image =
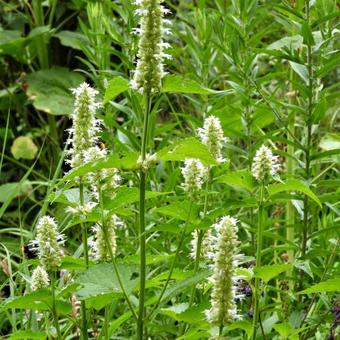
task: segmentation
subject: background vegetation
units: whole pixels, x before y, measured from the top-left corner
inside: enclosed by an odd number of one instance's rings
[[[163,80],[162,92],[152,107],[147,149],[158,154],[159,162],[149,170],[146,186],[146,316],[152,314],[146,322],[146,335],[153,339],[203,339],[218,335],[219,329],[207,322],[203,313],[210,305],[210,286],[206,280],[211,274],[204,260],[197,267],[189,256],[192,230],[206,230],[222,216],[231,215],[239,220],[240,252],[246,255],[241,271],[251,292],[237,305],[243,319],[224,326],[224,338],[245,339],[253,334],[252,326],[254,279],[262,280],[262,299],[260,310],[261,329],[256,333],[260,339],[335,339],[340,307],[337,293],[340,282],[339,273],[340,180],[339,173],[340,149],[339,126],[339,9],[336,0],[294,1],[227,0],[195,1],[165,1],[171,11],[172,33],[168,40],[172,57],[165,67],[169,73]],[[127,227],[117,230],[117,249],[116,262],[134,309],[138,308],[139,296],[138,177],[136,163],[140,150],[143,121],[143,96],[129,89],[128,81],[135,66],[138,38],[130,32],[139,25],[134,4],[128,0],[118,1],[0,0],[0,137],[2,146],[0,164],[0,234],[0,284],[2,300],[0,312],[0,335],[12,339],[46,338],[43,329],[53,338],[55,330],[45,304],[50,297],[47,291],[31,293],[28,283],[38,260],[27,254],[27,243],[35,237],[37,219],[44,214],[55,216],[66,239],[61,275],[57,283],[57,306],[61,331],[65,339],[77,338],[81,326],[76,300],[87,301],[90,338],[133,339],[136,333],[135,321],[124,299],[114,268],[110,263],[93,264],[86,270],[81,258],[83,252],[79,220],[64,210],[79,200],[78,189],[68,185],[64,173],[70,170],[65,162],[65,145],[74,99],[70,90],[85,80],[98,89],[101,106],[97,114],[105,126],[99,138],[111,155],[111,165],[121,168],[122,181],[114,199],[104,199],[104,208],[120,216]],[[210,182],[195,201],[189,214],[189,198],[181,187],[181,162],[188,157],[199,158],[203,163],[212,165],[211,156],[196,139],[196,130],[210,114],[218,117],[229,140],[224,151],[227,162],[212,168]],[[264,143],[280,155],[282,184],[270,184],[266,191],[262,260],[262,267],[255,268],[256,240],[259,186],[251,176],[251,164],[256,151]],[[173,263],[175,263],[171,281],[161,301],[156,302]],[[172,262],[183,231],[188,226],[177,262]],[[98,209],[86,217],[88,228],[100,218]],[[84,166],[78,174],[85,174],[91,168]],[[97,169],[105,166],[99,161]],[[181,146],[171,153],[175,145]]]

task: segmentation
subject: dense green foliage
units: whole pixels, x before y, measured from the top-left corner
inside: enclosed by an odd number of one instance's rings
[[[335,0],[230,0],[163,1],[170,10],[171,34],[164,39],[171,45],[167,52],[173,57],[165,62],[166,75],[159,93],[140,93],[130,87],[140,38],[132,33],[139,22],[135,4],[131,0],[0,1],[0,223],[0,336],[12,339],[71,339],[191,339],[336,339],[340,326],[339,269],[340,194],[339,79],[339,6]],[[226,214],[237,219],[238,253],[245,254],[235,272],[242,277],[238,288],[245,297],[234,301],[241,319],[214,325],[206,318],[205,311],[211,308],[212,272],[207,256],[191,256],[193,231],[201,241]],[[108,153],[103,157],[71,169],[67,161],[67,141],[74,104],[73,90],[85,81],[98,91],[97,118],[103,120],[98,145]],[[54,216],[65,239],[60,269],[49,271],[50,283],[44,288],[45,274],[38,271],[40,288],[32,291],[30,283],[33,270],[40,264],[29,241],[36,239],[38,219],[45,215]],[[205,118],[212,115],[220,119],[226,141],[222,151],[225,162],[218,162],[197,133]],[[253,176],[252,165],[256,152],[263,144],[272,149],[282,165],[278,177],[259,181]],[[184,190],[181,168],[187,158],[194,158],[210,169],[202,188],[193,194]],[[83,216],[71,212],[91,199],[91,187],[100,171],[113,175],[112,168],[118,169],[121,179],[118,186],[103,185],[96,206]],[[86,262],[87,242],[95,241],[93,226],[103,230],[101,246],[115,237],[114,252],[104,249],[104,262],[92,254]],[[116,230],[104,230],[112,222]],[[152,162],[145,162],[151,154],[155,155]],[[226,243],[234,237],[227,232]],[[92,183],[85,182],[90,173]]]

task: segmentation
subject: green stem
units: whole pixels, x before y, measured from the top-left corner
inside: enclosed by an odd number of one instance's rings
[[[86,269],[90,268],[89,267],[88,245],[87,244],[87,231],[85,223],[81,222],[82,238],[83,247],[84,255],[84,261]],[[81,303],[82,326],[82,336],[84,340],[88,339],[87,327],[86,306],[84,299]],[[80,201],[80,205],[83,206],[84,204],[84,188],[83,183],[81,178],[80,180],[79,189]]]
[[[58,340],[62,340],[62,337],[60,329],[58,320],[58,316],[56,307],[55,290],[55,272],[51,272],[50,274],[51,284],[52,302],[52,312],[54,323],[56,330],[57,334],[57,338]]]
[[[167,279],[165,283],[157,301],[154,307],[150,313],[147,320],[151,320],[153,314],[157,309],[161,302],[168,285],[171,279],[174,268],[184,240],[189,222],[193,203],[192,199],[190,202],[188,214],[184,227],[181,234],[180,238],[175,255],[172,262]]]
[[[261,267],[261,255],[262,249],[263,233],[263,229],[264,199],[264,184],[261,184],[260,191],[260,195],[258,213],[258,218],[257,241],[256,264],[257,269]],[[255,279],[254,306],[253,325],[253,335],[252,339],[255,340],[256,338],[256,334],[259,321],[259,308],[261,296],[260,284],[260,280],[257,276]]]
[[[99,191],[99,194],[100,206],[101,210],[102,226],[107,249],[108,249],[111,261],[112,261],[117,279],[124,296],[125,299],[135,320],[137,321],[137,316],[135,312],[131,302],[128,296],[122,281],[121,278],[115,259],[110,242],[109,241],[106,225],[104,213],[104,208],[103,203],[102,194],[101,190],[97,190]]]
[[[139,232],[140,254],[140,273],[139,296],[139,304],[137,326],[137,339],[143,339],[144,330],[145,298],[146,269],[146,246],[145,223],[145,202],[146,180],[146,173],[142,166],[140,173],[140,185],[139,189],[140,193],[139,200]],[[145,103],[144,124],[142,137],[141,154],[140,153],[142,164],[144,161],[146,156],[146,152],[148,131],[149,119],[151,108],[151,96],[148,92],[145,96]]]

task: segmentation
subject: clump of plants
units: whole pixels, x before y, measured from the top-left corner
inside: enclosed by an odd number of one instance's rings
[[[0,72],[5,75],[0,97],[2,153],[1,158],[0,209],[2,241],[0,251],[1,282],[0,335],[10,339],[336,339],[339,334],[339,189],[338,85],[337,25],[338,9],[335,1],[214,1],[182,2],[154,0],[118,1],[71,1],[66,4],[57,1],[22,3],[8,2],[0,11]]]

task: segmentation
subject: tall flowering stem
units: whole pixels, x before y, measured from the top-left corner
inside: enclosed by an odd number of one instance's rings
[[[262,145],[256,152],[252,165],[252,176],[258,181],[259,185],[258,215],[257,235],[256,266],[257,268],[261,267],[262,244],[263,240],[264,214],[264,201],[265,185],[273,179],[278,179],[278,173],[280,169],[280,165],[277,156],[274,156],[272,150],[264,145]],[[260,282],[260,278],[255,278],[254,310],[253,323],[253,340],[256,340],[256,334],[259,322],[259,310],[261,295]]]
[[[140,37],[138,47],[137,60],[137,64],[131,84],[133,88],[144,94],[145,102],[145,107],[140,158],[141,165],[139,175],[139,187],[140,191],[139,204],[139,233],[140,255],[140,274],[139,305],[137,327],[137,339],[143,339],[144,331],[145,305],[146,256],[145,216],[145,197],[147,173],[146,159],[147,151],[147,140],[149,125],[149,117],[151,112],[152,96],[158,94],[161,90],[161,82],[162,78],[165,74],[163,68],[163,59],[168,56],[162,51],[168,46],[163,41],[163,35],[168,30],[164,28],[165,21],[162,17],[168,12],[161,4],[163,0],[136,0],[135,2],[138,7],[136,12],[140,17],[140,27],[134,30]]]

